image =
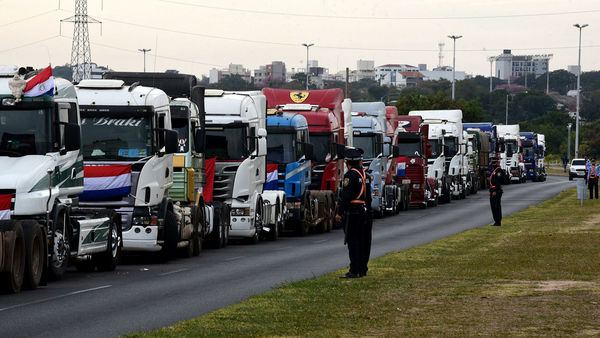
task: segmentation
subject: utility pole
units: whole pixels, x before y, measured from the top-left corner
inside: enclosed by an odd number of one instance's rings
[[[491,56],[487,58],[490,63],[490,89],[489,87],[490,94],[493,90],[492,85],[493,85],[492,81],[493,77],[493,63],[495,59],[495,57]]]
[[[103,23],[87,15],[87,0],[75,0],[75,15],[61,20],[60,21],[62,28],[62,22],[70,22],[74,23],[74,29],[72,41],[72,48],[70,65],[73,72],[72,78],[73,82],[79,82],[84,79],[89,79],[91,76],[91,51],[89,37],[88,23],[98,23]]]
[[[571,128],[572,124],[570,123],[569,122],[567,126],[568,130],[568,155],[567,157],[569,162],[571,159],[571,148],[570,144],[571,136]]]
[[[349,69],[350,68],[346,67],[346,71],[345,88],[345,98],[349,98]]]
[[[579,121],[580,99],[580,86],[581,64],[581,35],[582,29],[588,26],[588,24],[582,24],[584,25],[577,24],[572,25],[579,29],[579,37],[578,58],[578,62],[577,85],[576,109],[576,125],[575,148],[575,158],[578,158],[579,153],[578,152],[579,142],[578,137],[579,139]]]
[[[453,41],[453,60],[452,79],[452,100],[455,100],[455,62],[456,40],[462,37],[461,35],[449,35],[448,37],[452,39]]]
[[[505,125],[508,125],[508,115],[509,99],[509,95],[507,92],[506,99],[506,104],[505,121]]]
[[[309,48],[315,44],[312,43],[308,44],[304,43],[302,45],[306,47],[307,53],[307,58],[306,56],[307,61],[306,66],[306,90],[310,89],[309,88],[310,71],[309,70]]]
[[[146,72],[146,53],[151,51],[151,49],[138,49],[138,51],[143,52],[144,56],[144,72]]]

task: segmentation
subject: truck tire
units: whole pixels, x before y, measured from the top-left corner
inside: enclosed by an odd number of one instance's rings
[[[254,223],[255,232],[254,235],[246,239],[247,244],[255,245],[259,242],[260,236],[263,226],[263,217],[262,213],[263,209],[263,204],[261,199],[259,199],[255,208],[255,212]]]
[[[278,200],[276,204],[275,219],[275,223],[272,229],[268,232],[267,236],[266,236],[269,241],[275,241],[278,239],[279,235],[279,230],[281,226],[282,218],[282,216],[280,210],[280,204]]]
[[[59,214],[52,226],[50,245],[49,251],[50,251],[49,273],[51,278],[55,280],[61,279],[65,272],[69,263],[71,238],[72,232],[70,228],[70,222],[67,222],[70,218],[68,210],[62,210]]]
[[[306,192],[304,200],[302,204],[304,212],[304,217],[302,217],[302,219],[297,222],[297,233],[298,235],[303,237],[304,235],[305,237],[308,232],[309,228],[309,218],[312,219],[311,214],[312,209],[311,206],[311,196],[310,192]]]
[[[25,261],[25,269],[23,287],[27,289],[36,289],[40,284],[46,263],[47,255],[47,250],[46,246],[47,240],[44,236],[42,225],[35,221],[23,221],[22,224],[24,234],[26,254]]]
[[[203,245],[203,236],[201,235],[205,233],[205,223],[204,206],[192,206],[192,222],[193,228],[190,241],[188,248],[188,256],[197,256],[199,255]]]
[[[120,229],[121,225],[120,216],[114,211],[111,216],[109,231],[107,241],[107,248],[106,252],[94,255],[93,260],[99,271],[114,271],[120,259],[122,244],[122,237]]]
[[[171,210],[167,210],[164,225],[164,239],[163,246],[161,251],[161,255],[163,260],[170,260],[176,255],[178,238],[178,228],[177,219],[175,215]]]
[[[222,234],[220,244],[219,244],[221,248],[223,248],[227,246],[229,241],[230,219],[230,210],[228,205],[225,205],[222,209],[222,217],[221,228]]]
[[[0,286],[2,290],[7,293],[16,293],[20,291],[22,287],[24,278],[26,262],[25,239],[23,229],[20,222],[12,220],[7,221],[0,221],[0,232],[14,232],[10,242],[5,248],[4,256],[7,260],[6,265],[10,265],[9,271],[4,271],[0,276]]]

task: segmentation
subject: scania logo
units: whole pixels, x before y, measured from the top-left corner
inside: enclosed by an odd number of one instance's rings
[[[309,96],[309,92],[305,91],[293,91],[295,92],[290,92],[290,97],[293,102],[297,103],[301,103],[305,101],[308,97]]]

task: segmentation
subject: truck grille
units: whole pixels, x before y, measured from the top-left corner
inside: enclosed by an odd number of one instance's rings
[[[280,190],[284,190],[285,188],[285,184],[286,168],[286,164],[279,164],[278,167],[278,189]]]
[[[213,198],[218,201],[223,201],[232,198],[233,186],[234,182],[236,173],[238,168],[241,163],[229,162],[217,162],[215,165],[215,170],[213,190]]]
[[[185,171],[177,171],[175,170],[173,174],[173,186],[169,190],[169,196],[177,201],[186,201],[187,199],[185,195],[186,189],[186,175]]]
[[[424,171],[422,166],[414,164],[416,165],[407,164],[405,173],[405,177],[411,181],[411,184],[416,183],[423,183],[424,179]]]

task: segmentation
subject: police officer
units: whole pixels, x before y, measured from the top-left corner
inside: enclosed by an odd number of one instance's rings
[[[592,159],[590,165],[586,166],[587,176],[586,178],[587,180],[589,192],[589,198],[590,200],[594,198],[598,199],[598,181],[600,174],[600,165],[596,164],[595,159]],[[595,190],[595,195],[594,193]]]
[[[350,271],[340,278],[359,278],[365,276],[368,269],[367,264],[370,256],[370,252],[372,235],[372,224],[370,216],[371,210],[371,192],[370,179],[362,165],[362,149],[351,148],[346,150],[344,154],[348,168],[348,172],[344,175],[343,187],[337,210],[336,219],[337,222],[343,222],[345,234],[345,242],[348,246],[350,262]]]
[[[494,221],[494,226],[501,226],[502,215],[501,206],[501,199],[503,191],[502,188],[502,184],[504,180],[504,172],[499,165],[499,161],[494,162],[494,169],[489,178],[490,206],[491,204],[492,213]]]

